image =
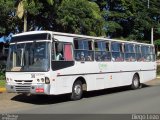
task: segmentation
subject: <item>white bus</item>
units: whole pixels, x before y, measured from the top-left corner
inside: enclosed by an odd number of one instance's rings
[[[63,33],[47,31],[32,31],[14,35],[10,43],[9,52],[7,63],[6,74],[6,87],[8,92],[24,93],[37,94],[56,95],[68,93],[71,93],[71,100],[77,100],[81,98],[84,91],[89,91],[130,85],[134,89],[140,88],[140,84],[156,78],[156,67],[154,46],[150,44],[139,43],[135,42],[123,41],[98,37],[95,37],[80,35]]]

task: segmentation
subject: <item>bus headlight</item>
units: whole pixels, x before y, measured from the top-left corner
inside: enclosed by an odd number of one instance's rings
[[[10,78],[10,82],[11,81],[14,79]]]
[[[46,84],[50,84],[50,81],[48,77],[45,77],[45,82]]]

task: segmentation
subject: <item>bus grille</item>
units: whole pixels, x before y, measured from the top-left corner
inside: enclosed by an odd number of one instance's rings
[[[32,81],[33,80],[15,80],[15,81],[17,85],[15,87],[16,92],[21,93],[26,93],[30,92]]]

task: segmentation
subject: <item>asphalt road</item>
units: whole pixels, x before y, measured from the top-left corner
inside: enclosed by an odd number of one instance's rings
[[[146,83],[143,88],[136,90],[131,90],[127,87],[114,88],[110,89],[103,90],[91,92],[85,94],[83,99],[76,101],[71,101],[68,99],[68,95],[52,96],[26,96],[19,94],[8,93],[4,93],[0,94],[0,113],[15,113],[36,114],[111,114],[131,114],[135,113],[155,114],[159,114],[160,112],[160,80],[156,80],[156,82],[154,81],[149,82],[151,83]]]

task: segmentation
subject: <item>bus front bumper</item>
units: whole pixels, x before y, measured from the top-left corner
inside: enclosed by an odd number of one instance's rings
[[[6,83],[6,86],[7,92],[20,93],[24,93],[39,94],[50,94],[50,84],[41,84],[29,85],[25,85],[11,84]]]

